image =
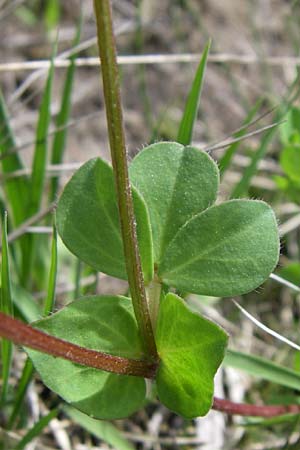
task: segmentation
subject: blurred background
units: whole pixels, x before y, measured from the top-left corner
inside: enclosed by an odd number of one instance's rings
[[[256,291],[237,299],[252,316],[286,338],[299,343],[300,295],[300,108],[299,104],[300,28],[300,6],[298,0],[246,0],[242,1],[194,0],[114,0],[113,4],[115,31],[119,56],[127,145],[130,159],[145,145],[158,140],[175,140],[185,104],[201,54],[208,40],[212,39],[197,121],[194,129],[193,144],[208,151],[219,163],[222,173],[220,199],[243,197],[264,199],[272,205],[278,218],[282,239],[280,263],[273,278]],[[51,119],[46,134],[49,149],[41,201],[36,211],[41,217],[23,227],[23,232],[30,233],[41,243],[41,253],[34,258],[34,274],[18,279],[17,271],[13,276],[17,292],[16,309],[24,320],[31,318],[24,305],[31,311],[44,300],[48,277],[52,226],[42,218],[78,165],[99,154],[109,160],[105,110],[97,60],[96,31],[92,1],[26,0],[1,0],[0,8],[0,85],[8,115],[0,127],[0,146],[2,154],[13,150],[23,163],[11,170],[2,162],[1,183],[1,209],[13,214],[7,191],[8,180],[31,175],[37,139],[36,129],[51,56],[57,40],[56,64],[50,106]],[[183,420],[154,401],[129,419],[112,423],[89,421],[61,411],[23,446],[16,447],[24,435],[46,414],[63,402],[45,388],[35,374],[28,381],[15,424],[9,431],[5,425],[7,410],[0,411],[0,448],[7,450],[15,448],[76,450],[95,449],[156,449],[174,448],[215,450],[232,449],[300,449],[299,417],[292,415],[278,420],[244,419],[212,411],[206,418],[191,421]],[[228,299],[209,298],[192,295],[186,298],[192,307],[219,323],[230,333],[230,348],[237,353],[216,376],[216,394],[233,400],[254,403],[300,403],[300,354],[259,328]],[[97,273],[81,264],[59,243],[56,309],[72,300],[76,294],[97,293],[126,293],[127,284]],[[25,360],[25,354],[15,350],[11,375],[10,402],[14,402],[14,391],[19,384]],[[53,148],[58,129],[65,131],[60,156],[55,159]],[[72,83],[68,85],[67,65],[73,55],[76,59]],[[69,106],[63,120],[60,115],[62,100],[68,97]],[[7,122],[15,139],[14,145],[7,143]],[[24,225],[24,221],[10,225],[9,232]],[[287,286],[275,276],[285,279],[293,285]],[[54,178],[57,183],[56,189],[51,183]],[[267,126],[281,122],[271,129]],[[67,85],[71,95],[66,95]]]

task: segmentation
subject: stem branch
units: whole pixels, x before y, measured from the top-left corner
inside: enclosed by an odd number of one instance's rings
[[[147,354],[154,359],[158,358],[147,302],[136,234],[133,204],[128,173],[127,159],[121,102],[119,76],[116,58],[116,49],[113,31],[110,0],[94,0],[94,5],[97,23],[98,44],[102,68],[102,75],[108,128],[112,162],[114,171],[118,203],[121,228],[128,279],[134,310],[139,328]]]
[[[143,360],[136,360],[115,356],[89,349],[84,348],[61,339],[51,336],[20,321],[4,314],[0,312],[0,334],[3,338],[11,340],[16,344],[31,348],[55,356],[63,358],[82,365],[114,373],[126,375],[140,376],[150,379],[155,379],[158,364]],[[270,418],[286,414],[300,414],[300,404],[280,405],[256,405],[237,403],[227,400],[214,397],[212,409],[231,415],[235,415],[259,417],[266,417]]]
[[[0,312],[0,336],[10,340],[16,344],[31,348],[54,356],[63,358],[82,365],[119,374],[138,376],[148,378],[154,378],[157,367],[157,364],[146,361],[130,359],[111,355],[101,352],[85,348],[47,334],[20,321]]]
[[[214,399],[212,408],[218,411],[226,413],[230,415],[236,415],[258,417],[266,417],[270,418],[287,414],[300,414],[300,405],[295,404],[285,405],[256,405],[240,403],[236,403],[225,399],[220,399],[215,397]]]

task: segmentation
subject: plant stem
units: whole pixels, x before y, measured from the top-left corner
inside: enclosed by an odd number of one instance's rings
[[[155,379],[158,364],[143,360],[135,360],[111,355],[93,350],[87,349],[58,338],[49,335],[18,320],[0,312],[0,334],[3,338],[11,340],[16,344],[31,348],[54,356],[63,358],[82,365],[118,374],[138,376],[150,379]],[[228,400],[215,397],[213,401],[212,409],[231,415],[235,415],[259,417],[274,417],[289,414],[300,414],[300,404],[280,405],[256,405],[237,403]]]
[[[232,402],[228,400],[224,399],[220,399],[215,397],[214,399],[212,408],[218,411],[226,413],[230,415],[236,415],[258,417],[266,417],[270,418],[287,414],[300,414],[300,404],[280,405],[257,405],[238,403]]]
[[[129,359],[112,355],[81,347],[66,341],[49,335],[20,321],[0,312],[0,336],[10,340],[16,344],[31,348],[54,356],[63,358],[82,365],[123,375],[130,375],[148,378],[154,378],[157,367],[157,364],[146,361]]]
[[[158,358],[146,296],[137,239],[131,190],[128,173],[127,159],[121,102],[119,76],[116,58],[116,49],[112,23],[111,6],[109,0],[94,0],[94,5],[97,23],[98,44],[101,62],[104,93],[111,154],[115,178],[121,228],[128,279],[135,314],[140,332],[148,355],[154,359]]]
[[[162,288],[161,284],[157,279],[155,276],[154,278],[151,282],[147,287],[146,289],[149,307],[149,309],[152,325],[154,331],[155,329],[157,320],[160,301],[160,299]]]

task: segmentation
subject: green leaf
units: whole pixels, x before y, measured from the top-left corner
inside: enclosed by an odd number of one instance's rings
[[[248,200],[233,200],[210,208],[194,217],[183,226],[167,249],[158,272],[159,277],[167,284],[175,287],[181,290],[206,295],[223,297],[242,294],[250,291],[259,286],[269,275],[277,264],[279,252],[279,240],[276,220],[272,210],[265,202]]]
[[[48,387],[74,406],[90,416],[102,419],[113,419],[127,417],[142,406],[145,398],[145,380],[139,377],[119,375],[79,365],[66,360],[27,349],[27,351],[43,381]],[[95,297],[85,297],[70,304],[51,316],[34,323],[36,327],[50,334],[86,348],[105,352],[113,355],[136,359],[142,359],[142,347],[139,337],[130,299],[124,297],[110,296]]]
[[[187,99],[184,112],[179,128],[177,140],[180,143],[184,145],[189,145],[191,142],[194,125],[197,115],[201,94],[204,78],[207,61],[208,56],[211,44],[211,40],[210,39],[206,45],[195,75],[192,86]]]
[[[175,412],[187,418],[192,418],[205,415],[211,407],[214,387],[213,380],[216,372],[223,359],[227,341],[227,334],[214,323],[191,311],[182,300],[174,294],[170,293],[161,301],[156,331],[156,339],[158,352],[161,359],[156,378],[158,395],[162,403]]]
[[[149,211],[153,239],[155,262],[159,263],[167,246],[184,223],[194,215],[204,210],[215,201],[218,189],[219,175],[216,164],[206,153],[192,147],[184,147],[180,144],[169,142],[164,142],[151,145],[139,153],[134,159],[129,168],[130,178],[133,184],[144,198]]]
[[[95,269],[115,277],[123,279],[127,279],[124,257],[115,187],[112,169],[109,165],[97,157],[85,163],[73,176],[65,188],[59,201],[57,211],[57,227],[62,240],[72,253]],[[133,188],[133,195],[139,245],[145,280],[151,280],[153,271],[151,233],[147,210],[140,195]]]
[[[285,147],[280,156],[280,164],[284,171],[290,179],[296,182],[300,182],[300,134],[299,137],[299,142],[291,144]]]
[[[278,275],[284,278],[299,287],[300,283],[300,263],[295,262],[289,264],[284,267],[280,268],[279,272],[278,270]]]
[[[276,383],[276,384],[300,391],[300,373],[279,365],[260,357],[236,351],[229,349],[226,353],[224,361],[224,365],[241,370],[261,379]]]
[[[71,407],[67,405],[63,407],[63,411],[75,422],[77,423],[83,428],[93,435],[110,445],[115,449],[120,450],[134,450],[135,447],[125,438],[123,437],[121,433],[116,426],[109,422],[96,420],[90,417]]]
[[[300,109],[297,107],[290,105],[289,104],[289,109],[285,116],[285,121],[279,128],[281,140],[284,144],[288,144],[293,133],[296,131],[300,132]]]

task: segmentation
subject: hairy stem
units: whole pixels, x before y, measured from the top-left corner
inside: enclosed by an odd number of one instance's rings
[[[154,378],[157,367],[157,364],[146,361],[129,359],[112,355],[82,347],[52,336],[43,332],[7,315],[0,313],[0,336],[10,340],[17,344],[55,356],[63,358],[82,365],[123,375],[130,375],[148,378]]]
[[[128,173],[127,159],[120,92],[119,74],[116,59],[116,49],[113,31],[110,0],[94,0],[94,5],[97,23],[98,44],[101,62],[103,84],[106,107],[106,111],[112,162],[114,171],[117,194],[121,228],[127,272],[134,310],[141,335],[148,355],[157,360],[157,353],[146,296],[137,239],[131,190]]]

